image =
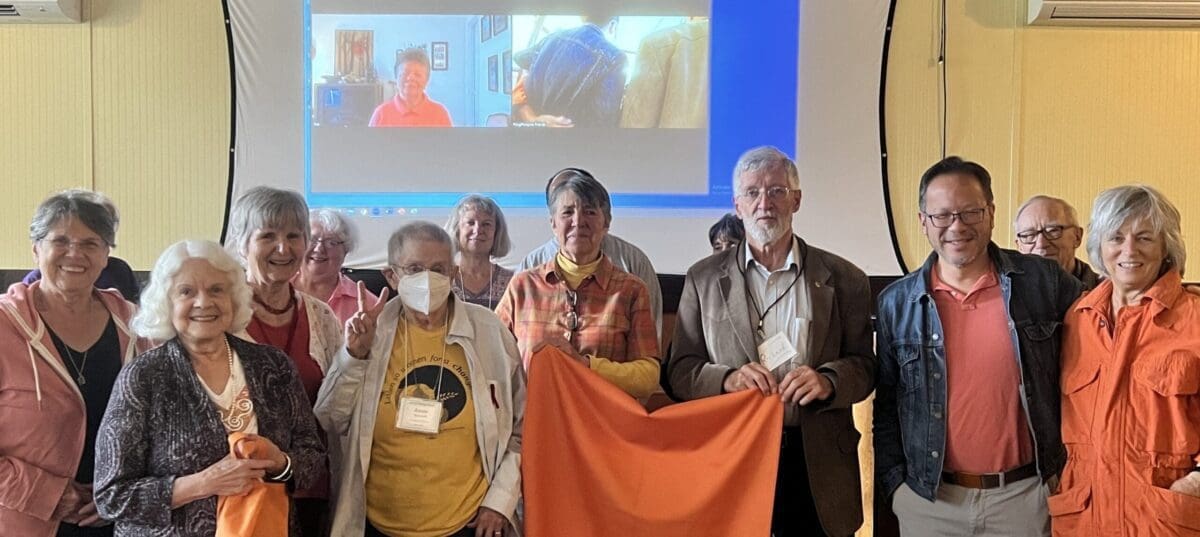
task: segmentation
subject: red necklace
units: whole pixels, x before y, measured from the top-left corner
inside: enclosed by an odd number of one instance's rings
[[[295,292],[289,283],[288,295],[289,293],[289,302],[282,308],[274,308],[261,299],[262,298],[255,293],[253,296],[254,301],[261,306],[268,312],[275,315],[281,315],[291,310],[296,304]]]

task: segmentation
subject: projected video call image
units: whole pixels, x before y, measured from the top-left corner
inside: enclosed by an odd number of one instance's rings
[[[585,16],[541,16],[519,15],[513,17],[514,63],[519,75],[512,94],[512,125],[517,126],[574,127],[701,128],[707,125],[708,93],[709,23],[707,17],[664,17],[594,14]]]
[[[311,39],[312,121],[313,127],[437,127],[632,128],[706,128],[708,119],[709,22],[707,17],[496,15],[372,15],[313,14]]]
[[[489,74],[489,56],[512,55],[506,16],[480,15],[373,15],[314,15],[312,19],[311,78],[313,85],[313,126],[353,127],[507,127],[511,107],[510,92],[488,78],[501,76],[497,61]]]

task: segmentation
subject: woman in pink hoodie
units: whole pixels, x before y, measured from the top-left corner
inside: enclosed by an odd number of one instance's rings
[[[93,287],[115,243],[116,220],[103,196],[86,190],[68,190],[49,197],[37,208],[29,229],[34,253],[43,278],[31,284],[15,283],[0,300],[0,484],[0,530],[5,535],[38,536],[111,536],[111,527],[97,515],[92,493],[95,437],[119,369],[140,350],[127,325],[136,308],[114,290],[98,290]]]

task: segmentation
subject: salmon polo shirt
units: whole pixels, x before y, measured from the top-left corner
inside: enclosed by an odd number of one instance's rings
[[[399,92],[391,99],[379,105],[373,113],[369,123],[370,127],[452,127],[452,122],[448,110],[440,103],[426,97],[420,104],[410,107]]]
[[[1034,461],[1031,431],[1021,404],[1019,364],[1009,327],[1007,310],[994,266],[965,294],[942,282],[939,269],[936,264],[931,272],[932,294],[943,329],[947,388],[945,470],[978,474],[1000,473]]]

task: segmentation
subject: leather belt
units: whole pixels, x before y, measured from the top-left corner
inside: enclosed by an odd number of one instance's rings
[[[942,477],[943,482],[972,489],[991,489],[1003,487],[1008,484],[1038,475],[1035,463],[1030,463],[1003,473],[987,474],[974,474],[958,472],[943,472]]]

